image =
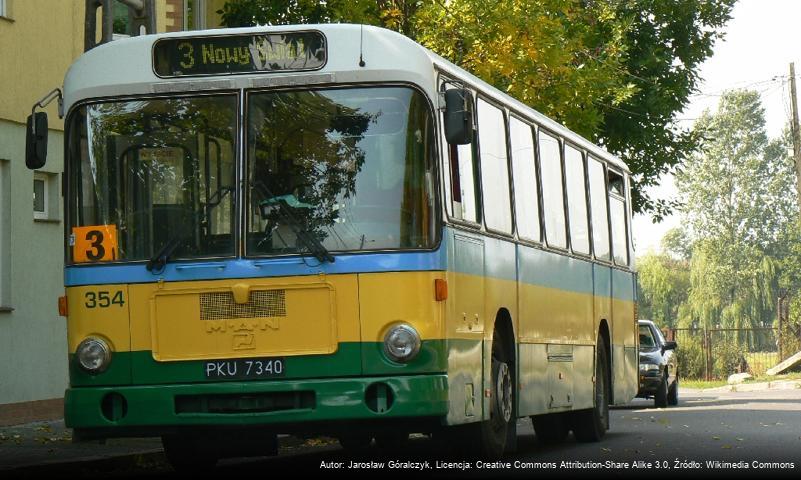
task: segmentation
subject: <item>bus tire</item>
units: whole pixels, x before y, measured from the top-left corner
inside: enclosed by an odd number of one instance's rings
[[[531,416],[533,426],[537,439],[542,443],[547,445],[552,444],[556,444],[564,442],[568,435],[570,430],[570,426],[568,420],[564,414],[557,413],[533,416]]]
[[[576,411],[573,416],[573,429],[576,440],[580,442],[596,442],[602,439],[609,427],[609,379],[606,347],[603,339],[599,337],[597,344],[596,355],[594,395],[594,407],[588,410]]]
[[[390,432],[382,432],[375,435],[376,446],[381,450],[395,453],[395,451],[400,450],[408,446],[409,442],[409,434],[404,431],[394,431]]]
[[[500,331],[496,329],[493,336],[492,351],[490,413],[490,418],[478,424],[480,440],[476,454],[482,458],[493,459],[500,458],[505,452],[510,425],[513,421],[514,390],[509,356],[506,351]]]
[[[174,470],[178,472],[195,472],[199,473],[215,467],[218,461],[218,455],[201,445],[197,437],[185,435],[171,435],[161,437],[165,455],[168,461]]]
[[[350,433],[344,433],[338,436],[338,440],[343,449],[350,453],[361,453],[367,451],[370,447],[373,439],[371,435],[361,432],[354,432]]]

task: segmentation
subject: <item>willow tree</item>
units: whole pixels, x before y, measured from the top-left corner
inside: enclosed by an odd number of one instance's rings
[[[765,326],[772,320],[775,309],[782,245],[781,239],[793,224],[796,214],[793,166],[784,137],[770,140],[766,134],[764,112],[759,95],[756,91],[737,90],[724,93],[715,112],[706,111],[696,124],[696,132],[706,138],[705,146],[699,153],[691,157],[677,177],[677,185],[685,205],[683,213],[695,243],[691,263],[691,287],[688,301],[693,317],[704,326],[743,327]]]

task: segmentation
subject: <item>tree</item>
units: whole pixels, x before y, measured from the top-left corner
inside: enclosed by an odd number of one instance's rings
[[[633,208],[638,212],[648,211],[658,219],[673,207],[673,203],[647,197],[642,188],[659,183],[659,176],[682,162],[700,143],[695,132],[678,130],[673,125],[675,114],[683,110],[698,81],[697,69],[711,55],[714,42],[721,36],[735,0],[708,1],[704,0],[623,0],[612,2],[561,0],[351,0],[290,0],[231,0],[219,11],[225,26],[330,22],[370,23],[399,31],[580,134],[599,143],[625,160],[634,174]]]
[[[699,132],[678,129],[674,124],[675,115],[684,110],[700,79],[698,71],[702,63],[711,56],[715,42],[723,36],[722,30],[730,18],[735,0],[708,1],[704,0],[625,0],[616,2],[616,16],[627,25],[623,42],[627,52],[622,70],[636,87],[632,95],[622,100],[619,105],[602,105],[604,121],[596,137],[612,152],[620,156],[634,173],[633,205],[636,212],[648,212],[657,220],[677,206],[676,202],[651,198],[643,191],[646,187],[658,184],[660,176],[680,165],[700,147],[701,136]]]
[[[686,302],[690,285],[690,274],[689,261],[682,259],[677,259],[665,254],[647,254],[637,260],[638,269],[639,307],[639,317],[651,319],[661,326],[671,328],[678,327],[680,314],[680,307]]]
[[[796,219],[794,179],[791,160],[787,152],[785,137],[770,142],[765,131],[764,113],[758,92],[738,90],[724,93],[715,113],[705,112],[695,126],[696,132],[707,139],[703,150],[689,159],[677,176],[677,185],[685,205],[684,212],[694,243],[691,265],[691,285],[689,303],[692,316],[706,326],[720,325],[731,327],[762,326],[773,318],[779,274],[782,238]]]

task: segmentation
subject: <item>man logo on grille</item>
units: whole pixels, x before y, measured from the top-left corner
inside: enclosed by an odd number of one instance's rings
[[[233,337],[233,350],[250,350],[255,349],[255,335],[247,333],[242,334],[235,334]]]

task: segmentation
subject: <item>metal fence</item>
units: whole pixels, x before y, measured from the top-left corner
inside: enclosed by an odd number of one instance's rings
[[[679,372],[682,378],[711,380],[726,379],[730,374],[747,372],[755,376],[764,375],[767,370],[777,364],[780,360],[778,333],[777,328],[757,328],[675,329],[669,329],[666,333],[667,340],[674,340],[678,343],[677,355]]]

